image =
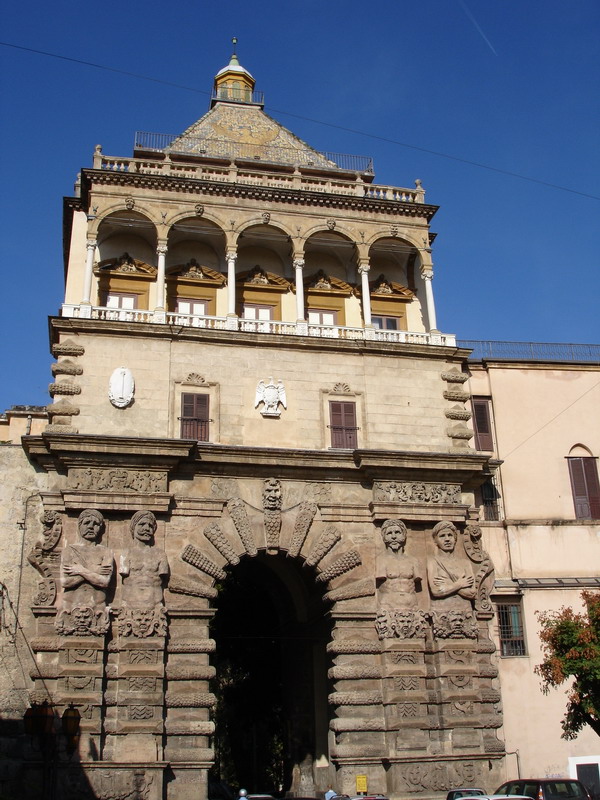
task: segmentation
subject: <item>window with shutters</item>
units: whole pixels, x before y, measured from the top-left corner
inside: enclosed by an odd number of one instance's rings
[[[513,600],[509,602],[502,602],[497,604],[497,614],[500,645],[500,652],[502,656],[522,656],[526,655],[526,651],[521,603],[520,600]]]
[[[329,405],[330,413],[331,447],[343,449],[357,449],[357,434],[358,428],[356,424],[356,404],[353,402],[341,401],[330,401]]]
[[[597,459],[593,457],[567,457],[575,510],[576,519],[600,519],[600,487],[598,475]]]
[[[209,441],[209,394],[182,393],[181,398],[181,438],[186,439],[192,439],[198,441]]]
[[[473,413],[473,425],[475,436],[475,449],[483,451],[492,451],[494,448],[492,430],[491,399],[483,397],[473,397],[472,401]]]

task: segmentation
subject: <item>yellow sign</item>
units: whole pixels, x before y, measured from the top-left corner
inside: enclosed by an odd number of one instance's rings
[[[356,790],[357,794],[366,794],[368,790],[367,789],[367,775],[356,775]]]

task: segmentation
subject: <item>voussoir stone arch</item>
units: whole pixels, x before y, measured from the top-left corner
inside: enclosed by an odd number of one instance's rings
[[[246,232],[255,227],[267,227],[273,231],[277,231],[288,237],[292,237],[295,233],[283,222],[279,218],[273,219],[274,215],[270,212],[262,212],[269,215],[269,220],[265,221],[262,214],[247,218],[237,226],[235,230],[239,239]]]
[[[306,245],[310,239],[322,234],[326,234],[331,237],[333,242],[337,236],[345,242],[349,242],[356,246],[357,244],[355,232],[350,230],[345,223],[340,223],[336,221],[335,228],[332,229],[327,226],[327,222],[323,221],[312,226],[306,230],[302,231],[300,235],[305,239],[304,244]]]
[[[214,213],[214,209],[207,210],[203,210],[201,214],[197,214],[191,208],[187,208],[180,211],[175,212],[171,217],[167,219],[165,227],[166,231],[165,238],[167,238],[172,231],[175,225],[186,220],[194,220],[202,222],[208,222],[217,227],[225,239],[227,233],[226,228],[226,221]]]
[[[110,218],[121,215],[137,219],[143,219],[153,225],[156,238],[159,238],[158,232],[159,220],[155,218],[150,207],[136,203],[136,207],[131,209],[126,206],[125,201],[120,200],[99,211],[97,218],[87,231],[90,236],[95,229],[96,233],[104,222],[110,222]]]
[[[384,239],[389,239],[399,243],[404,241],[418,251],[422,250],[424,246],[423,240],[418,238],[420,233],[404,230],[399,227],[397,236],[394,236],[389,229],[376,231],[371,236],[367,237],[365,243],[370,250],[380,241]]]

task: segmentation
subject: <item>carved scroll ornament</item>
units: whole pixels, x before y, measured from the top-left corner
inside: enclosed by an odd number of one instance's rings
[[[57,589],[55,576],[57,555],[53,553],[62,535],[62,518],[56,511],[45,511],[41,518],[42,528],[42,539],[38,541],[28,556],[28,562],[41,574],[42,579],[38,584],[38,590],[33,599],[33,605],[50,606],[54,604],[57,594]]]

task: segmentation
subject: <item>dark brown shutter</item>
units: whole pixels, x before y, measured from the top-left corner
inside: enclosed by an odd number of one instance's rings
[[[597,463],[595,458],[584,458],[584,472],[586,480],[590,509],[592,519],[600,519],[600,485],[598,475]]]
[[[357,445],[357,435],[355,403],[349,402],[330,401],[330,421],[332,448],[356,449]]]
[[[473,398],[473,423],[475,434],[475,444],[477,450],[489,451],[493,451],[493,443],[491,422],[490,409],[490,401],[486,398]]]
[[[581,519],[600,518],[600,488],[596,460],[596,458],[568,458],[569,469],[575,509],[576,518]]]
[[[181,438],[188,439],[194,439],[197,441],[208,441],[209,413],[209,394],[182,393],[182,400],[181,429]]]

